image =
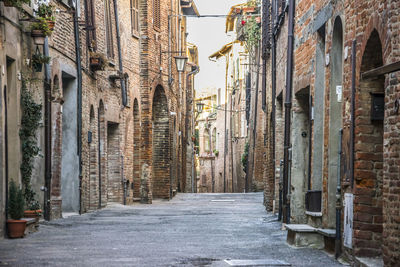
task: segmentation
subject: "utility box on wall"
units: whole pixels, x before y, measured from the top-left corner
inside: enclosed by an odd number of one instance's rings
[[[371,93],[371,120],[374,121],[383,121],[384,119],[385,104],[385,100],[384,97],[385,97],[384,93]]]

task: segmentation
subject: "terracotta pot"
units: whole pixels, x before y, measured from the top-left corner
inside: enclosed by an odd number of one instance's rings
[[[255,7],[244,7],[243,10],[244,12],[249,13],[255,12]]]
[[[11,0],[5,0],[3,1],[4,5],[4,6],[9,7],[13,7],[14,5],[13,6],[13,1]]]
[[[48,26],[51,31],[53,31],[55,26],[55,21],[51,20],[48,20],[48,22],[47,20]]]
[[[8,237],[11,238],[20,238],[24,237],[24,233],[26,228],[26,221],[24,220],[7,220],[7,225]]]
[[[98,57],[90,57],[90,68],[94,71],[103,69],[102,68],[103,62],[102,58]]]
[[[41,213],[41,210],[25,210],[24,213],[24,217],[27,218],[35,218],[38,223],[40,216]]]

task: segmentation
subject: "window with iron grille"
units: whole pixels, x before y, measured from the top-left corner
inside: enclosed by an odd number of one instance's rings
[[[110,58],[114,58],[113,39],[112,25],[111,6],[110,2],[113,0],[104,0],[105,8],[105,18],[106,34],[107,54],[108,57]]]
[[[153,20],[154,26],[156,29],[160,29],[161,27],[161,17],[160,4],[160,0],[153,0]]]
[[[95,20],[94,5],[94,1],[96,0],[85,0],[85,12],[87,40],[87,45],[90,50],[94,52],[97,48],[96,41]]]
[[[131,12],[131,31],[132,35],[138,36],[139,34],[139,0],[130,0]]]

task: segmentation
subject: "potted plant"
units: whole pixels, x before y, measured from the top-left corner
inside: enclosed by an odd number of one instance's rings
[[[219,151],[215,149],[214,148],[213,152],[216,158],[217,156],[218,158],[219,152]]]
[[[33,37],[35,45],[43,45],[46,36],[51,36],[52,32],[52,30],[49,26],[49,24],[47,18],[39,17],[38,17],[36,22],[32,23],[31,28],[31,36]]]
[[[39,5],[37,12],[38,17],[40,17],[46,19],[48,26],[51,31],[53,31],[55,26],[55,17],[53,16],[53,12],[54,8],[52,5],[48,5],[43,3]]]
[[[21,8],[23,4],[29,4],[30,2],[30,0],[3,0],[4,6],[9,7],[14,7]]]
[[[26,225],[26,220],[20,220],[24,214],[24,207],[25,203],[23,194],[22,189],[17,188],[17,186],[13,180],[10,184],[9,195],[9,200],[8,213],[11,219],[7,220],[7,224],[8,236],[11,238],[19,238],[24,236]]]
[[[104,56],[103,54],[95,52],[90,52],[90,67],[92,71],[104,70],[104,69],[106,66],[107,61]]]
[[[38,222],[42,212],[39,202],[36,199],[36,194],[32,189],[30,185],[29,184],[28,188],[25,188],[25,194],[24,192],[25,199],[27,206],[28,209],[24,211],[24,217],[27,218],[35,218],[36,222]]]
[[[41,72],[43,64],[47,64],[49,63],[51,58],[42,54],[38,53],[34,53],[32,57],[32,68],[33,68],[35,72]]]

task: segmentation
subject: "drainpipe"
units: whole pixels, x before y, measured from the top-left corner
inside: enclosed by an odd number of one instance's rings
[[[192,69],[192,71],[187,74],[186,81],[187,92],[189,92],[190,89],[191,91],[191,100],[192,106],[193,108],[194,100],[193,84],[191,84],[191,87],[193,88],[188,88],[190,83],[189,82],[190,76],[195,75],[199,72],[199,68],[198,66],[194,66]],[[186,110],[185,125],[189,125],[189,119],[188,121],[189,115],[189,101],[187,101]],[[194,181],[193,172],[192,170],[191,185],[192,193],[194,193]],[[185,146],[186,144],[187,146],[187,132],[188,132],[186,128],[186,134],[185,132],[186,138]],[[193,125],[192,123],[191,132],[193,132]],[[194,160],[192,156],[192,169],[193,167],[193,160]],[[194,150],[192,148],[192,155]]]
[[[350,144],[350,164],[351,188],[353,188],[354,184],[354,170],[355,142],[355,108],[356,86],[356,48],[357,42],[355,39],[352,44],[352,81],[351,102],[351,113]]]
[[[79,204],[80,202],[79,214],[82,214],[82,173],[82,69],[81,65],[80,42],[78,18],[77,10],[78,2],[79,1],[75,0],[75,9],[73,13],[73,24],[74,28],[75,48],[76,57],[77,79],[77,98],[78,112],[77,116],[78,126],[78,146],[79,168]]]
[[[52,175],[51,168],[52,164],[51,157],[51,100],[51,85],[50,68],[49,64],[45,64],[44,94],[45,96],[44,114],[45,118],[44,120],[45,126],[45,185],[43,189],[44,193],[44,220],[50,220],[50,197],[51,179]],[[48,57],[49,53],[48,39],[46,36],[43,52],[44,50],[44,55]]]
[[[276,46],[276,40],[275,29],[277,21],[276,8],[276,2],[277,1],[273,0],[272,9],[273,24],[272,28],[271,45],[271,62],[272,68],[271,79],[272,93],[271,91],[272,104],[272,108],[271,112],[272,118],[272,155],[273,161],[272,165],[273,171],[273,176],[276,180],[276,127]],[[282,204],[281,197],[281,191],[280,193],[279,210],[279,214],[281,215]]]
[[[121,86],[122,103],[125,108],[127,105],[127,91],[125,81],[126,81],[124,77],[122,57],[121,47],[120,34],[119,25],[118,12],[118,8],[117,4],[118,0],[113,0],[114,6],[115,21],[116,29],[116,33],[117,43],[118,55],[119,67],[119,71]]]
[[[289,179],[289,155],[291,148],[290,133],[291,121],[292,95],[293,80],[294,42],[294,30],[295,8],[295,0],[289,0],[288,36],[287,59],[286,86],[285,99],[285,121],[284,144],[284,159],[283,182],[283,206],[284,204],[283,222],[290,225],[290,205],[289,186],[290,188]]]
[[[336,260],[339,257],[341,245],[341,165],[342,151],[343,129],[340,129],[339,132],[340,137],[339,140],[338,161],[337,174],[337,178],[336,199],[336,229],[335,248],[335,256]]]
[[[229,59],[229,55],[226,55],[226,67],[225,84],[226,88],[225,89],[225,99],[224,118],[224,165],[223,169],[224,177],[223,175],[224,187],[224,194],[226,191],[226,165],[227,145],[227,101],[228,83],[227,85],[228,79],[228,75]]]

